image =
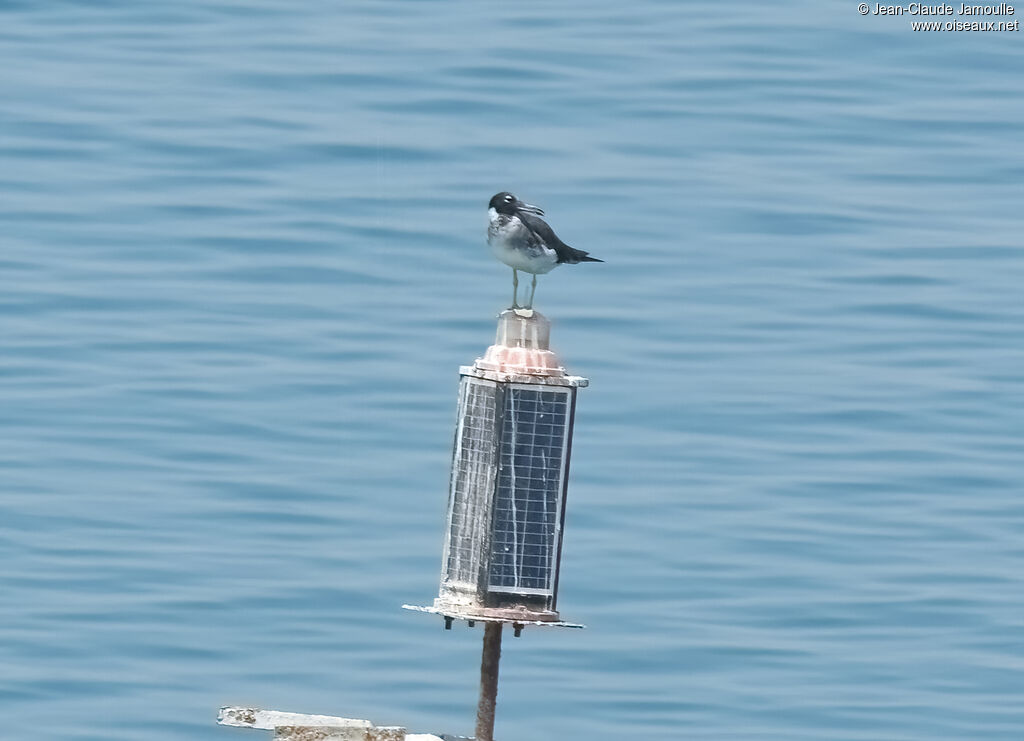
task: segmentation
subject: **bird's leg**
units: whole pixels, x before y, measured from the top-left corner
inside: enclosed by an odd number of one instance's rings
[[[531,291],[529,301],[526,308],[532,309],[533,301],[537,283],[537,277],[534,273],[532,280]]]
[[[519,308],[517,299],[518,287],[518,279],[517,270],[513,267],[513,297],[512,308],[514,309]]]

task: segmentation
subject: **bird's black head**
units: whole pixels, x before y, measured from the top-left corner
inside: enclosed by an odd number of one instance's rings
[[[500,192],[493,196],[489,203],[489,208],[494,208],[498,213],[510,216],[515,214],[519,211],[539,215],[543,215],[544,212],[538,207],[522,202],[512,194],[508,192]]]

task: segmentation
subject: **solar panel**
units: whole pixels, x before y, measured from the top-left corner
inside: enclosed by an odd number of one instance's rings
[[[482,551],[481,545],[489,540],[485,529],[489,526],[491,498],[496,470],[497,446],[495,417],[497,410],[497,383],[463,376],[460,388],[459,409],[449,498],[450,504],[445,581],[451,584],[459,584],[475,590],[480,578]]]
[[[538,385],[510,384],[505,387],[502,407],[501,432],[498,455],[497,489],[492,517],[491,550],[488,584],[489,590],[522,594],[553,594],[565,472],[567,440],[572,389]]]
[[[466,375],[462,377],[450,484],[448,520],[442,578],[442,593],[451,602],[468,602],[498,607],[509,604],[542,604],[552,610],[555,596],[575,387],[543,383],[514,383]]]

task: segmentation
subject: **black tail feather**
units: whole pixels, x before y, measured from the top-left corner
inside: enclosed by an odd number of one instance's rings
[[[604,262],[603,260],[590,256],[586,251],[580,250],[564,245],[563,249],[558,251],[565,254],[559,254],[559,263],[576,264],[582,262]]]

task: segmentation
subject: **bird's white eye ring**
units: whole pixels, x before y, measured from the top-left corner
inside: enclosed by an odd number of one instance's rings
[[[504,200],[507,202],[512,202],[514,199],[515,198],[511,195],[507,195]]]

